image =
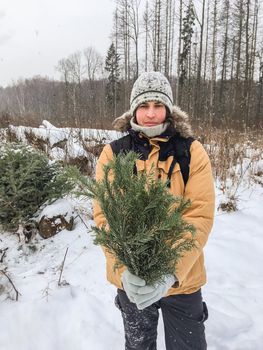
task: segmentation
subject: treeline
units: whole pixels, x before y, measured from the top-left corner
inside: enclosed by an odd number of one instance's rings
[[[194,123],[215,126],[229,126],[239,128],[260,127],[263,117],[263,11],[258,0],[204,0],[194,1],[156,0],[152,1],[140,0],[116,0],[116,9],[113,15],[113,25],[111,35],[111,43],[105,58],[101,56],[92,46],[81,52],[77,52],[59,61],[56,68],[61,73],[61,81],[55,81],[40,77],[21,81],[0,91],[0,108],[2,125],[12,119],[14,123],[37,124],[46,118],[56,125],[99,127],[109,127],[113,118],[119,115],[129,108],[129,96],[132,85],[137,76],[143,71],[160,70],[170,79],[173,88],[175,103],[191,115]]]

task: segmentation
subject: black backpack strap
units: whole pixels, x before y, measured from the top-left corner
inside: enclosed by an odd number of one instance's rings
[[[132,139],[130,135],[131,134],[128,134],[119,139],[115,140],[110,143],[110,145],[114,154],[117,155],[121,152],[127,153],[128,151],[132,150]]]
[[[171,184],[170,182],[173,170],[177,162],[177,160],[174,156],[168,172],[167,181],[167,185],[170,189]]]
[[[120,152],[124,153],[125,154],[132,150],[133,148],[132,138],[130,134],[127,134],[121,138],[113,141],[110,143],[111,149],[112,147],[113,154],[117,156]],[[135,164],[134,167],[134,171],[133,171],[136,176],[137,173],[137,169]]]
[[[189,168],[191,157],[190,149],[191,145],[194,140],[194,138],[188,137],[190,138],[185,138],[177,136],[173,138],[174,148],[174,153],[173,155],[174,157],[169,170],[168,173],[168,179],[167,186],[170,187],[170,182],[173,170],[177,162],[179,163],[180,168],[185,186],[186,186],[189,176]]]

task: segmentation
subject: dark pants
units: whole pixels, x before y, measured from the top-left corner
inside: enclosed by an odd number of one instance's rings
[[[125,332],[125,350],[156,350],[157,326],[159,313],[158,309],[161,308],[164,323],[166,350],[206,350],[207,346],[205,336],[205,331],[204,322],[208,317],[208,313],[206,305],[202,300],[201,290],[191,294],[184,294],[171,296],[162,298],[156,303],[142,310],[138,310],[136,304],[130,302],[125,292],[119,289],[115,300],[116,306],[120,309],[122,314]]]

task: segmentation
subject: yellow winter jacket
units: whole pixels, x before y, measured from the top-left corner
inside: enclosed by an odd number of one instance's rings
[[[201,144],[196,139],[191,145],[190,151],[191,155],[189,178],[185,187],[179,164],[175,165],[171,178],[170,192],[177,196],[182,196],[187,199],[191,199],[191,207],[183,214],[183,218],[188,222],[194,225],[196,232],[195,238],[197,247],[185,253],[175,268],[175,274],[179,283],[168,290],[167,295],[178,294],[189,294],[198,290],[206,281],[206,274],[205,270],[203,248],[206,243],[213,224],[215,195],[214,190],[214,185],[209,157]],[[154,163],[156,171],[156,177],[166,182],[168,173],[173,157],[168,157],[166,161],[158,161],[159,156],[160,142],[168,141],[159,137],[150,138],[152,149],[147,160],[137,160],[137,171],[145,171],[149,173]],[[122,290],[121,275],[125,268],[125,266],[114,271],[115,257],[104,249],[106,260],[107,280]],[[191,132],[187,115],[177,107],[174,107],[173,116],[173,120],[177,130],[182,136],[186,137],[190,136]],[[103,178],[103,167],[107,162],[113,158],[113,153],[110,145],[106,145],[103,150],[98,160],[96,170],[96,177],[97,181]],[[99,227],[106,224],[106,220],[102,213],[98,204],[95,200],[94,205],[94,219],[97,226]],[[116,129],[123,131],[127,130],[131,116],[127,113],[115,121]]]

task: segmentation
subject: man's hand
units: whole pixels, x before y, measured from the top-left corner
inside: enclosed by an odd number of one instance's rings
[[[146,286],[146,284],[145,280],[142,279],[135,275],[134,275],[131,273],[126,269],[123,273],[121,278],[123,286],[124,289],[130,301],[134,303],[135,297],[139,288],[142,287]]]
[[[166,294],[169,289],[176,281],[176,277],[172,275],[168,275],[164,278],[164,282],[157,283],[154,285],[149,285],[141,286],[137,288],[136,294],[133,295],[133,299],[137,306],[137,308],[141,310],[151,305],[159,300],[166,295]]]
[[[141,310],[151,305],[159,300],[164,297],[169,289],[177,280],[175,276],[171,275],[167,275],[162,282],[157,283],[153,285],[146,285],[146,281],[135,275],[134,275],[127,270],[125,270],[122,275],[122,281],[123,287],[128,297],[131,302],[136,303],[137,307]]]

